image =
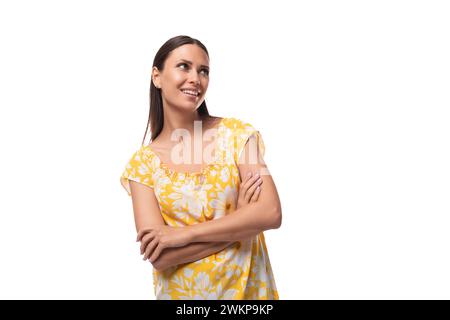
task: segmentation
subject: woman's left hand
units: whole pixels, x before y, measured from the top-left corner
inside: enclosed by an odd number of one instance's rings
[[[137,239],[136,241],[141,241],[141,254],[145,254],[143,260],[150,258],[150,262],[154,262],[165,248],[174,247],[181,247],[190,243],[192,238],[191,234],[188,230],[188,227],[173,227],[165,225],[156,225],[156,226],[143,229],[138,232]]]

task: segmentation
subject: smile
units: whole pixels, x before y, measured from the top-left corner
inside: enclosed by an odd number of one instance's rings
[[[187,96],[194,98],[197,98],[200,94],[201,93],[189,90],[181,90],[181,92]]]

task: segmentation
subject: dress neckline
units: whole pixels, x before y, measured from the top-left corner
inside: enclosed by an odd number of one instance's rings
[[[213,166],[217,165],[217,158],[219,154],[219,140],[222,136],[222,130],[225,117],[223,117],[216,126],[211,129],[217,129],[217,134],[214,143],[213,149],[214,155],[214,159],[203,167],[202,170],[195,172],[185,171],[181,171],[175,170],[167,165],[166,163],[162,161],[160,156],[152,148],[149,144],[141,146],[154,155],[154,157],[157,161],[159,167],[163,169],[166,173],[172,177],[196,177],[205,175]]]

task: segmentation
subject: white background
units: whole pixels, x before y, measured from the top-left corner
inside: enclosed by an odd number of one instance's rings
[[[450,299],[449,215],[450,173],[450,96],[450,9],[446,1],[229,1],[225,3],[206,1],[9,1],[0,3],[0,135],[1,139],[0,232],[0,299],[154,299],[150,264],[140,258],[130,200],[118,179],[132,153],[139,147],[147,124],[150,71],[155,53],[166,40],[177,35],[188,35],[203,42],[209,50],[211,72],[206,101],[211,115],[238,118],[251,123],[262,133],[266,147],[266,160],[280,194],[283,212],[282,228],[265,232],[269,254],[281,299]]]

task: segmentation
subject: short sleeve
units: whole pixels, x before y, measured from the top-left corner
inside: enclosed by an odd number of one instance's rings
[[[120,178],[120,182],[130,197],[131,193],[129,182],[129,180],[135,181],[150,187],[152,188],[154,187],[153,174],[153,162],[149,153],[141,148],[133,154],[131,158],[126,165],[124,170]]]
[[[265,153],[265,144],[262,135],[255,127],[248,123],[240,121],[235,130],[234,159],[236,164],[239,164],[239,161],[243,155],[243,152],[247,143],[249,143],[250,155],[244,155],[243,159],[247,159],[251,163],[256,163],[258,155],[263,158]]]

